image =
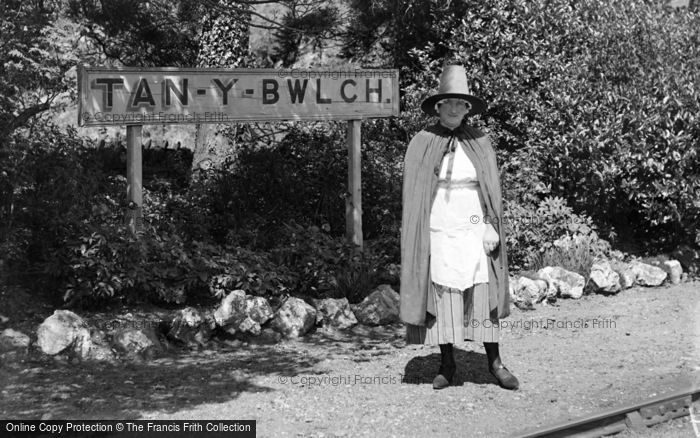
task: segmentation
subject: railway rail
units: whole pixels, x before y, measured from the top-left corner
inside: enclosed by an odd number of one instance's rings
[[[573,420],[529,430],[513,436],[516,438],[545,438],[566,437],[589,438],[599,437],[616,434],[628,430],[640,432],[653,425],[688,415],[692,416],[691,421],[696,437],[700,438],[700,386],[695,386],[690,388],[659,396],[640,402],[613,408]]]

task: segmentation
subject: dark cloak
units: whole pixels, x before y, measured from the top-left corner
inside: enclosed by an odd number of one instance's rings
[[[479,181],[479,197],[486,220],[493,225],[499,236],[499,245],[488,255],[489,295],[490,317],[494,319],[508,317],[510,301],[508,283],[508,270],[504,227],[502,223],[503,213],[502,193],[495,152],[487,136],[480,131],[464,124],[452,131],[438,123],[418,133],[409,143],[404,162],[403,205],[401,241],[400,317],[404,323],[423,326],[436,316],[433,301],[428,299],[432,282],[430,278],[430,213],[438,186],[438,175],[442,160],[455,138],[460,138],[464,151],[475,167]]]

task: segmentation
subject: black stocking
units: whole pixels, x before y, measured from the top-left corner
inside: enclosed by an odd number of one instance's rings
[[[499,353],[499,344],[495,342],[484,342],[484,346],[486,351],[489,367],[492,369],[496,369],[502,364]]]
[[[447,344],[439,344],[440,349],[441,353],[441,361],[440,374],[443,374],[443,371],[449,374],[451,370],[454,370],[456,366],[453,353],[453,346],[452,342]]]

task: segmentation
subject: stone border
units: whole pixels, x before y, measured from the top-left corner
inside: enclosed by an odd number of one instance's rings
[[[560,267],[545,267],[534,273],[523,273],[519,276],[510,278],[510,290],[511,300],[518,308],[530,310],[539,304],[552,304],[559,298],[580,299],[585,293],[615,294],[624,289],[628,289],[634,286],[645,286],[649,287],[660,286],[667,280],[674,285],[687,280],[687,274],[684,274],[680,262],[673,260],[660,261],[657,266],[634,260],[628,263],[617,260],[598,259],[592,264],[590,276],[586,279],[579,274]]]
[[[312,300],[311,304],[300,298],[288,297],[274,310],[266,298],[246,294],[243,290],[230,290],[215,308],[202,311],[192,307],[183,308],[166,317],[161,316],[140,320],[115,318],[101,328],[87,323],[83,318],[68,310],[57,310],[38,327],[36,346],[45,354],[61,359],[85,361],[114,362],[118,359],[135,360],[147,360],[161,355],[178,345],[193,348],[202,348],[215,336],[233,341],[236,346],[252,343],[274,344],[282,340],[303,337],[316,326],[331,330],[347,330],[357,325],[374,326],[399,323],[399,294],[388,285],[380,285],[360,303],[352,306],[346,298],[338,299],[331,298]],[[687,279],[679,262],[675,260],[662,261],[655,266],[636,260],[628,263],[600,259],[594,262],[589,279],[560,267],[546,267],[536,272],[523,272],[518,276],[510,278],[510,292],[512,304],[522,309],[532,310],[538,305],[552,304],[561,298],[580,299],[585,293],[614,294],[634,286],[660,286],[666,281],[676,284]],[[7,328],[0,335],[0,353],[27,350],[31,347],[29,336]],[[222,287],[222,282],[217,280],[216,287]]]

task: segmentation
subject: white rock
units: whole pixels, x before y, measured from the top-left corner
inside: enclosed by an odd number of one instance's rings
[[[95,329],[90,330],[81,331],[73,344],[73,351],[79,359],[86,361],[105,361],[110,362],[114,360],[115,358],[114,352],[110,348],[102,331]]]
[[[681,263],[677,260],[666,260],[659,266],[669,275],[669,279],[672,284],[679,284],[681,281],[683,270]]]
[[[399,321],[399,311],[400,299],[399,294],[392,289],[390,285],[380,285],[360,303],[351,307],[358,321],[363,324],[370,325],[381,325],[393,323]]]
[[[264,297],[251,296],[247,296],[245,302],[245,318],[237,326],[229,325],[230,330],[228,330],[230,334],[234,330],[244,333],[250,334],[254,336],[259,336],[262,331],[262,326],[274,316],[269,302]]]
[[[246,296],[245,303],[245,308],[244,312],[245,316],[243,320],[234,324],[229,324],[227,332],[234,333],[237,331],[244,333],[248,333],[257,336],[261,334],[261,326],[270,320],[274,316],[271,307],[265,298],[257,296]]]
[[[83,319],[71,311],[65,310],[56,310],[54,314],[44,320],[37,330],[37,343],[43,352],[50,355],[54,355],[62,352],[72,345],[79,337],[83,339],[90,336],[88,328]]]
[[[43,352],[50,355],[54,355],[64,352],[81,360],[92,361],[113,361],[115,357],[113,352],[109,346],[102,331],[89,327],[83,319],[71,311],[65,310],[56,310],[54,314],[44,320],[37,330],[37,343]]]
[[[627,289],[633,287],[636,283],[636,273],[630,264],[620,261],[616,260],[612,260],[611,263],[612,269],[618,274],[620,286],[622,290]]]
[[[511,299],[515,305],[522,309],[532,309],[536,303],[538,303],[547,297],[547,281],[535,280],[522,276],[511,282],[512,286],[511,291]]]
[[[278,332],[287,337],[298,337],[302,336],[312,328],[316,319],[316,310],[302,299],[294,297],[289,297],[277,311],[272,319],[271,326]]]
[[[256,321],[249,317],[247,317],[237,326],[237,331],[241,333],[247,333],[258,337],[261,333],[261,325]]]
[[[332,298],[328,298],[320,300],[313,300],[317,311],[317,317],[316,324],[339,329],[346,329],[351,327],[358,323],[358,321],[351,309],[347,298],[336,299]]]
[[[556,288],[559,297],[566,298],[579,299],[583,294],[583,289],[585,285],[585,278],[578,273],[572,272],[560,267],[552,267],[548,266],[539,270],[538,275]]]
[[[219,306],[214,313],[214,319],[217,326],[224,327],[231,325],[238,326],[247,316],[247,310],[248,306],[245,292],[242,290],[235,290],[230,293],[224,298],[222,300]]]
[[[643,286],[658,286],[662,284],[667,277],[667,273],[661,268],[637,261],[631,263],[631,267],[636,277],[636,282]]]
[[[556,301],[557,293],[557,289],[555,285],[548,282],[544,279],[538,279],[534,280],[540,290],[544,292],[545,299],[543,301],[547,302],[552,302]]]
[[[8,350],[26,348],[30,346],[30,340],[29,336],[23,333],[10,328],[3,330],[0,334],[0,350]]]
[[[128,356],[145,355],[152,355],[163,350],[163,348],[153,327],[143,327],[141,328],[125,328],[119,329],[112,334],[112,338],[114,343],[117,348]]]
[[[214,313],[215,325],[223,328],[228,333],[233,335],[238,332],[252,334],[258,336],[261,332],[261,326],[273,318],[274,314],[268,300],[263,297],[255,296],[247,296],[243,290],[237,290],[232,292],[222,300],[221,304]]]
[[[619,274],[614,271],[610,263],[606,260],[598,260],[593,263],[591,269],[589,286],[592,292],[601,293],[618,293],[621,289]]]
[[[211,335],[211,331],[204,317],[199,311],[191,307],[188,307],[177,311],[172,321],[168,336],[176,340],[184,343],[190,345],[196,344],[203,345],[208,341]]]
[[[509,276],[509,280],[508,284],[509,288],[510,301],[515,304],[517,304],[516,302],[518,298],[517,299],[517,295],[518,281],[519,277],[515,277]]]
[[[268,300],[263,297],[257,296],[246,296],[246,305],[245,310],[246,316],[260,325],[262,325],[269,321],[274,316]]]

